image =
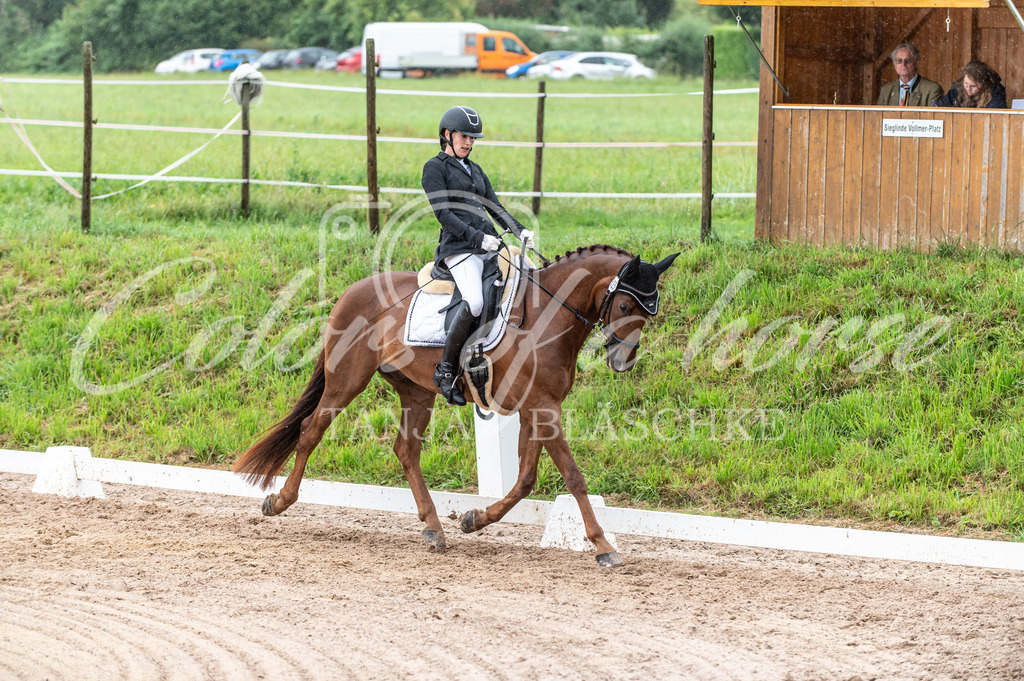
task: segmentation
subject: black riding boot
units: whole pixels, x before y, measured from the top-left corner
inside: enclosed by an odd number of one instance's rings
[[[433,381],[440,389],[442,394],[451,405],[462,406],[467,403],[465,396],[460,388],[456,384],[460,372],[459,367],[460,354],[477,318],[472,315],[469,304],[462,300],[455,314],[445,342],[441,361],[436,367]]]

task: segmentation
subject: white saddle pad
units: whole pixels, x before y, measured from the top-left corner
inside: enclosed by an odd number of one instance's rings
[[[453,294],[440,294],[428,293],[421,289],[415,293],[409,307],[403,339],[407,346],[443,346],[446,338],[444,327],[445,314],[438,311],[449,305]],[[491,350],[499,343],[507,327],[507,321],[516,297],[519,281],[518,254],[504,287],[511,287],[509,294],[503,298],[500,308],[500,313],[494,321],[486,336],[478,341],[483,345],[483,352]],[[531,263],[527,262],[528,269]]]

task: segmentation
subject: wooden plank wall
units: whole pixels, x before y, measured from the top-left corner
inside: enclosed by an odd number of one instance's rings
[[[838,107],[793,108],[782,106],[774,108],[772,165],[767,236],[772,242],[807,242],[817,244],[849,244],[883,249],[906,248],[928,251],[943,243],[978,244],[998,249],[1021,250],[1024,243],[1024,114],[985,112],[854,110]],[[901,138],[881,136],[883,118],[944,121],[943,138]]]
[[[961,67],[973,58],[975,39],[975,11],[969,9],[947,10],[940,8],[889,9],[880,12],[885,19],[880,22],[877,35],[879,51],[875,63],[881,65],[875,89],[872,93],[864,92],[864,104],[873,104],[877,102],[878,91],[883,84],[896,80],[897,75],[889,57],[891,50],[899,43],[908,40],[916,45],[922,54],[918,72],[923,76],[939,83],[945,90],[958,75]],[[950,31],[946,30],[946,17],[950,19]]]
[[[787,7],[779,9],[779,18],[786,40],[781,51],[782,69],[787,75],[783,82],[791,94],[794,103],[817,104],[862,104],[862,73],[865,63],[871,62],[875,56],[864,46],[865,35],[873,33],[875,10],[871,8],[840,8]]]
[[[908,113],[851,108],[875,104],[880,86],[896,77],[887,53],[899,42],[909,39],[923,51],[920,72],[947,88],[967,61],[980,58],[1001,73],[1009,98],[1024,98],[1024,34],[1007,8],[995,2],[989,9],[763,7],[762,38],[766,56],[791,94],[791,105],[825,105],[811,109],[788,108],[766,68],[762,68],[758,142],[756,236],[778,242],[844,243],[886,248],[909,247],[929,250],[944,242],[976,243],[1019,251],[1024,249],[1024,115],[914,110]],[[945,121],[945,136],[940,139],[898,139],[881,137],[882,118],[935,116]]]
[[[976,58],[987,63],[1000,73],[1009,98],[1024,98],[1024,32],[1011,15],[1009,9],[991,9],[979,12],[977,22]],[[1021,2],[1017,0],[1018,10],[1022,9]]]
[[[909,39],[923,53],[918,72],[947,89],[965,63],[973,59],[985,61],[1001,75],[1011,97],[1024,98],[1024,34],[1006,7],[994,3],[987,9],[898,8],[786,7],[778,9],[774,18],[779,34],[786,37],[776,64],[789,76],[783,81],[793,97],[792,103],[809,104],[874,105],[882,84],[896,79],[896,73],[887,56],[895,45]],[[951,20],[947,32],[946,17]]]

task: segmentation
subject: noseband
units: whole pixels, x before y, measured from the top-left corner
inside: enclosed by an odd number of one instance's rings
[[[643,309],[651,315],[657,314],[660,296],[656,288],[652,291],[642,291],[624,281],[622,277],[629,264],[627,261],[609,284],[599,307],[598,320],[592,327],[596,328],[599,324],[601,332],[607,340],[605,347],[609,348],[615,345],[620,345],[632,351],[640,347],[640,343],[633,343],[619,337],[611,329],[610,323],[605,323],[605,317],[611,314],[611,304],[616,293],[623,293],[629,296]]]

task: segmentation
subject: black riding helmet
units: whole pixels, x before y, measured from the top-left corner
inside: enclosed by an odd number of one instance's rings
[[[482,119],[473,108],[457,106],[449,109],[442,115],[439,125],[439,136],[442,151],[451,141],[445,137],[445,130],[456,131],[473,138],[483,138],[482,127]]]

